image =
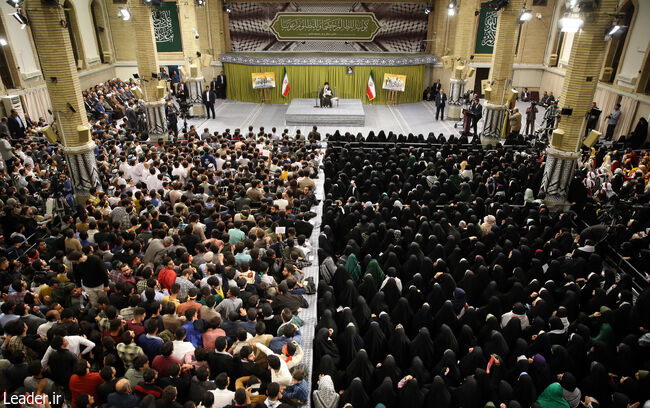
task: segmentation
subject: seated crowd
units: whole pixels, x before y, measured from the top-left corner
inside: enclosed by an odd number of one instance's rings
[[[643,210],[630,212],[611,229],[616,232],[596,243],[579,222],[598,224],[598,207],[584,201],[575,201],[571,211],[555,213],[534,197],[543,178],[543,158],[538,150],[519,151],[501,147],[494,150],[472,149],[453,143],[434,148],[417,146],[366,146],[343,142],[330,144],[323,162],[325,174],[325,198],[318,252],[320,268],[317,311],[319,319],[314,340],[313,403],[316,408],[348,407],[525,408],[632,408],[648,405],[650,382],[650,289],[634,295],[632,277],[610,267],[601,253],[607,242],[617,249],[643,250],[647,261],[649,242],[645,232],[650,225],[646,169],[631,170],[640,164],[639,157],[625,165],[620,199],[639,204]],[[355,140],[351,135],[336,135],[328,140]],[[574,184],[581,185],[585,170],[580,171]],[[621,160],[622,154],[613,153],[614,159]]]
[[[202,407],[302,405],[309,397],[301,329],[303,309],[310,307],[304,295],[315,292],[314,284],[303,273],[313,256],[309,239],[313,230],[316,180],[321,157],[318,133],[276,136],[261,130],[215,132],[200,136],[192,128],[182,143],[150,145],[139,142],[136,130],[105,117],[92,123],[101,188],[93,188],[84,204],[74,203],[62,147],[41,141],[15,140],[3,155],[3,170],[0,176],[0,237],[0,325],[3,333],[0,363],[0,385],[7,398],[32,393],[49,397],[40,407],[63,406],[64,401],[74,407]],[[116,86],[112,92],[129,91]]]

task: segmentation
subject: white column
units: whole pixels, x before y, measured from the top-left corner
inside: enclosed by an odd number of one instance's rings
[[[556,207],[561,206],[565,207],[570,205],[566,200],[569,188],[576,166],[580,153],[578,152],[568,152],[557,149],[551,146],[547,148],[546,162],[540,192],[545,194],[544,201],[549,205]]]
[[[501,138],[501,133],[507,108],[506,105],[494,104],[487,102],[484,105],[484,123],[483,130],[480,135],[481,141],[484,146],[490,144],[494,146],[498,143],[504,141]]]

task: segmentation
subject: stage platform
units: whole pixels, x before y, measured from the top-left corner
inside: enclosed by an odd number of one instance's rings
[[[326,126],[350,126],[361,127],[365,126],[365,113],[363,105],[360,99],[340,99],[337,106],[337,101],[332,101],[333,108],[325,108],[315,107],[316,103],[316,99],[313,98],[309,99],[293,99],[288,108],[285,115],[286,126],[309,126],[313,125]]]

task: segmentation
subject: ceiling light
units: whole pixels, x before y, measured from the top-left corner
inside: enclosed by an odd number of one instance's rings
[[[424,15],[429,15],[431,11],[431,8],[430,7],[426,7],[424,13],[426,14]]]
[[[2,38],[0,38],[0,46],[6,46],[8,43],[6,39]]]
[[[615,36],[619,36],[623,34],[623,33],[627,28],[627,26],[621,25],[616,21],[609,27],[608,28],[605,33],[605,41],[609,41],[610,40]]]
[[[21,23],[21,29],[25,29],[25,28],[29,21],[28,20],[23,14],[18,11],[10,14],[20,25]]]
[[[131,18],[131,14],[129,10],[125,8],[120,8],[118,13],[118,17],[125,21],[129,20]]]
[[[448,10],[448,15],[450,16],[454,16],[455,14],[455,9],[451,8],[449,9]]]
[[[523,9],[519,17],[519,22],[521,23],[526,22],[532,20],[533,16],[531,10]]]
[[[583,19],[578,15],[566,15],[558,21],[559,25],[562,32],[573,33],[579,31],[582,27],[584,23]]]
[[[456,2],[455,0],[451,0],[448,5],[448,8],[451,9],[455,8],[456,6]]]

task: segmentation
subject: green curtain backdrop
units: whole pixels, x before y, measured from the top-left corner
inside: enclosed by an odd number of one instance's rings
[[[498,12],[492,8],[483,3],[480,10],[479,18],[476,37],[475,54],[492,54],[495,40],[498,18]]]
[[[276,87],[269,90],[272,103],[281,103],[288,102],[294,98],[316,98],[319,89],[326,80],[332,88],[337,87],[337,97],[347,99],[361,99],[364,104],[369,104],[366,94],[366,88],[371,69],[373,71],[377,96],[372,103],[379,104],[385,104],[387,99],[387,91],[381,89],[384,73],[402,74],[407,76],[405,92],[398,92],[398,103],[419,102],[422,98],[424,70],[424,65],[390,67],[382,66],[354,66],[353,74],[347,75],[347,66],[286,66],[290,87],[290,93],[286,99],[282,97],[281,92],[284,66],[258,66],[224,63],[224,71],[228,79],[227,98],[247,102],[260,102],[260,91],[252,88],[251,74],[257,72],[275,72],[276,82]]]
[[[176,2],[163,2],[161,7],[152,9],[152,16],[157,49],[157,52],[182,52],[182,45],[180,28],[178,7]]]

